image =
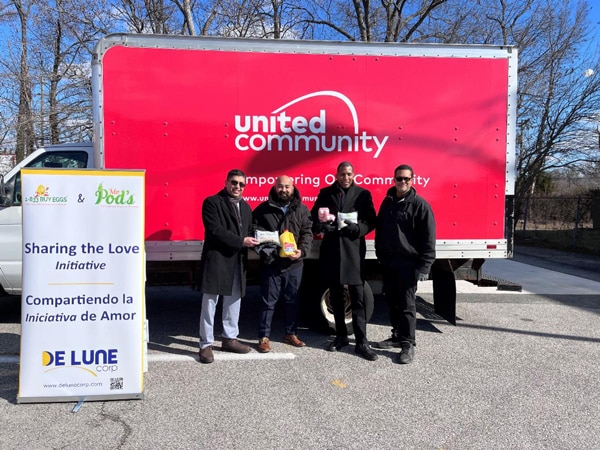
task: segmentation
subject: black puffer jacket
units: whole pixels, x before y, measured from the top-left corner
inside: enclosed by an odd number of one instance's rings
[[[276,231],[280,234],[287,230],[293,234],[298,248],[302,254],[301,258],[293,261],[288,258],[280,258],[277,251],[273,263],[278,265],[283,271],[293,265],[297,266],[303,264],[303,259],[309,254],[312,244],[313,237],[312,230],[312,220],[307,206],[301,203],[301,197],[297,188],[294,188],[293,196],[285,213],[278,201],[278,197],[274,186],[269,193],[269,200],[264,202],[257,206],[253,212],[253,224],[255,229],[270,231]],[[262,252],[261,259],[263,263],[266,261]]]
[[[436,231],[434,215],[430,206],[424,199],[416,194],[416,190],[412,188],[404,198],[397,198],[395,186],[388,190],[386,197],[382,202],[378,215],[375,242],[377,258],[385,264],[396,266],[413,267],[420,273],[429,273],[431,266],[435,260]]]

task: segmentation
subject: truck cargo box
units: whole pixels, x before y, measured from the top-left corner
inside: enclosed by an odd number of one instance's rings
[[[99,41],[94,56],[96,158],[106,168],[144,168],[147,172],[147,199],[146,237],[152,252],[162,252],[161,258],[185,258],[204,235],[200,215],[202,201],[223,187],[227,170],[241,168],[249,178],[244,195],[253,208],[265,199],[278,174],[292,176],[307,205],[311,207],[320,189],[334,181],[335,167],[345,160],[355,165],[355,182],[371,191],[377,208],[393,180],[394,167],[404,162],[415,169],[414,188],[431,203],[437,220],[437,252],[439,258],[484,258],[507,257],[510,252],[505,206],[514,186],[514,144],[516,77],[516,51],[510,47],[257,40],[138,35],[113,35]]]

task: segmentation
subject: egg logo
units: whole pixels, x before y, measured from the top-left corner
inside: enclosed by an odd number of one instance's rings
[[[48,196],[48,192],[49,188],[44,186],[45,185],[39,185],[36,190],[36,197],[41,197]]]

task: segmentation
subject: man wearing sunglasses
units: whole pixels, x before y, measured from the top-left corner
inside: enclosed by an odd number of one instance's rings
[[[258,245],[258,240],[251,236],[252,214],[250,206],[241,197],[246,184],[246,178],[242,170],[234,169],[228,173],[224,188],[216,194],[205,199],[202,206],[202,218],[205,231],[205,236],[202,255],[202,272],[200,288],[202,295],[202,304],[200,320],[200,341],[199,362],[204,363],[211,363],[215,360],[212,349],[214,340],[214,318],[219,296],[223,298],[222,318],[223,330],[221,350],[237,353],[248,353],[251,349],[237,340],[241,299],[245,294],[246,280],[247,248]]]
[[[393,336],[377,344],[378,349],[402,348],[396,362],[407,365],[414,360],[416,320],[416,298],[417,282],[427,280],[430,269],[435,259],[435,219],[430,205],[416,193],[413,183],[413,168],[408,165],[399,165],[394,172],[395,186],[390,188],[382,203],[378,214],[375,241],[376,254],[383,267],[383,290],[388,304]]]

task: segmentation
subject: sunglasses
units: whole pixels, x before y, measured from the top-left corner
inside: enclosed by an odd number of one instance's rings
[[[395,181],[397,182],[401,182],[403,181],[408,183],[409,182],[412,180],[412,177],[395,177]]]
[[[246,185],[246,183],[237,181],[238,180],[230,180],[230,183],[234,186],[238,186],[238,184],[240,188],[244,188]]]

